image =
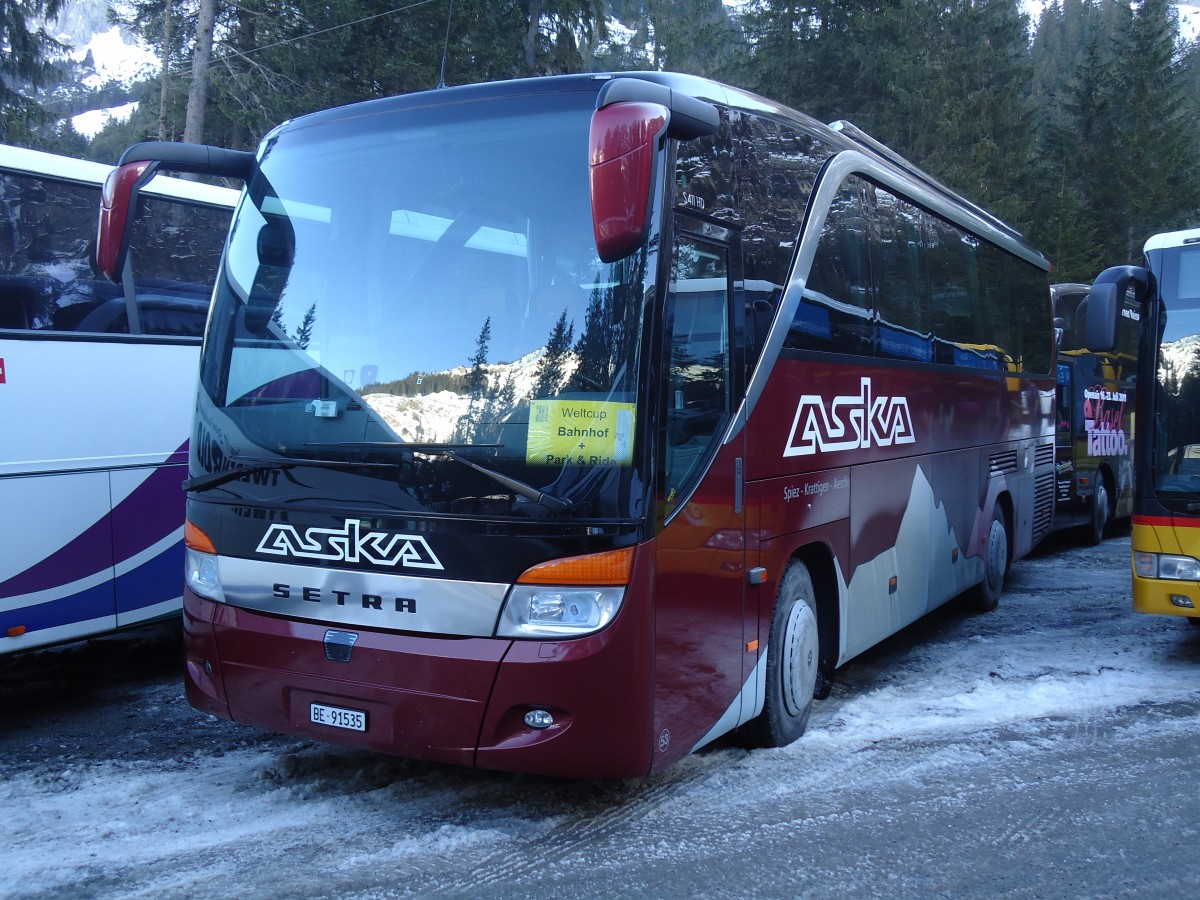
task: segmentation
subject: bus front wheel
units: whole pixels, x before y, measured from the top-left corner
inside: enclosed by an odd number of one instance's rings
[[[998,605],[1004,582],[1008,570],[1009,548],[1007,526],[1002,507],[998,502],[993,509],[992,519],[986,536],[984,558],[985,569],[983,581],[973,589],[971,606],[978,612],[986,612],[994,610]]]
[[[777,593],[767,650],[765,702],[761,714],[746,726],[751,744],[761,747],[781,747],[794,741],[804,733],[811,712],[818,679],[819,644],[817,627],[815,591],[810,573],[802,562],[793,561],[784,572]]]
[[[1109,496],[1104,478],[1099,474],[1094,488],[1090,521],[1087,534],[1088,542],[1094,546],[1101,543],[1108,525],[1110,512]]]

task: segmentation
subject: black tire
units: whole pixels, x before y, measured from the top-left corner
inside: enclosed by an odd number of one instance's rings
[[[984,556],[985,570],[983,581],[971,591],[969,605],[975,612],[988,612],[994,610],[998,605],[1008,570],[1009,558],[1009,549],[1007,525],[1002,508],[998,503],[994,508],[987,537]]]
[[[819,643],[817,626],[815,589],[807,566],[794,560],[784,572],[778,587],[767,650],[765,703],[761,714],[742,728],[752,747],[780,747],[791,743],[803,734],[810,716],[818,680]]]
[[[1091,519],[1087,527],[1086,537],[1089,544],[1093,546],[1098,545],[1103,540],[1108,527],[1111,514],[1111,506],[1105,480],[1097,474],[1098,479],[1094,488],[1091,507]]]
[[[1200,628],[1200,617],[1187,617],[1187,620],[1190,625],[1197,628]]]

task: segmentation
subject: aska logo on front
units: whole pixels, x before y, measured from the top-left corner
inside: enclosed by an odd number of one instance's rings
[[[426,541],[420,536],[363,530],[360,521],[347,519],[341,528],[326,528],[310,527],[301,533],[293,525],[273,524],[264,535],[257,548],[258,553],[316,560],[353,563],[366,562],[378,565],[418,569],[443,570],[442,565]]]
[[[862,377],[859,395],[839,395],[828,401],[820,395],[805,394],[800,398],[784,453],[784,457],[809,455],[819,452],[833,452],[916,443],[907,397],[874,396],[870,377]]]

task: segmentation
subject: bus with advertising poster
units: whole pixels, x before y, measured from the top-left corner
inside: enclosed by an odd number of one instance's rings
[[[1128,521],[1133,509],[1133,433],[1139,305],[1130,298],[1122,311],[1116,351],[1105,354],[1090,353],[1084,343],[1088,285],[1064,283],[1050,286],[1060,340],[1057,359],[1056,478],[1055,530],[1077,528],[1093,546],[1102,540],[1113,521]]]
[[[147,187],[127,218],[127,239],[134,249],[123,259],[116,283],[103,277],[95,266],[96,212],[111,166],[16,147],[0,146],[0,548],[0,654],[77,640],[179,614],[183,592],[176,572],[183,561],[184,480],[200,344],[212,289],[237,193],[229,189],[164,177]]]
[[[454,764],[573,777],[641,777],[736,729],[752,745],[779,746],[798,738],[838,666],[955,596],[971,590],[983,609],[996,605],[1008,567],[1050,530],[1054,498],[1054,340],[1046,260],[1018,234],[845,122],[829,127],[764,98],[692,76],[647,73],[553,77],[441,89],[315,113],[275,128],[254,153],[158,143],[129,148],[122,163],[244,178],[205,339],[190,460],[185,603],[186,687],[193,706],[224,718],[347,745]]]
[[[1088,347],[1097,352],[1111,352],[1119,346],[1127,291],[1136,298],[1139,314],[1134,483],[1132,530],[1133,606],[1139,612],[1184,616],[1191,625],[1200,627],[1200,228],[1154,235],[1144,245],[1144,266],[1115,266],[1102,272],[1093,283],[1086,320]]]

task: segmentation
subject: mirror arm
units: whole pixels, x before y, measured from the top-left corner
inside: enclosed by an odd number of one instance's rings
[[[670,115],[666,133],[667,137],[685,141],[716,133],[720,123],[720,112],[712,104],[689,95],[680,93],[665,85],[632,76],[614,77],[606,83],[597,95],[596,110],[602,109],[617,102],[647,102],[659,105],[667,109]]]
[[[252,151],[239,151],[204,145],[157,141],[137,143],[129,148],[121,155],[118,165],[148,160],[158,163],[160,170],[238,179],[246,182],[252,173],[256,158]]]

